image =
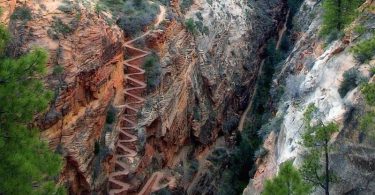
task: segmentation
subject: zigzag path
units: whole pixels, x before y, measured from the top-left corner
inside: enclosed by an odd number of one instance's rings
[[[142,96],[147,86],[145,82],[145,72],[142,68],[143,61],[150,53],[150,52],[134,47],[132,43],[153,33],[155,30],[151,30],[138,37],[123,44],[123,47],[131,57],[124,61],[125,83],[124,97],[125,101],[124,105],[116,105],[117,108],[122,109],[122,113],[117,130],[119,134],[115,149],[115,169],[109,176],[109,194],[112,195],[128,194],[130,190],[134,190],[129,175],[130,171],[129,162],[131,163],[137,155],[136,146],[138,139],[136,135],[137,115],[138,111],[143,105],[145,100]],[[156,179],[154,173],[139,194],[150,194],[154,184],[158,179],[160,175],[156,174],[158,177]],[[164,20],[166,13],[166,9],[162,6],[160,6],[160,12],[156,20],[154,27],[156,27]]]

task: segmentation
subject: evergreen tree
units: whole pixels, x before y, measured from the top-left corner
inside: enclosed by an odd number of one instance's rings
[[[58,175],[61,165],[61,161],[60,157],[49,150],[46,143],[42,142],[39,137],[39,131],[31,125],[35,115],[40,112],[46,109],[51,95],[45,88],[40,78],[45,72],[45,66],[47,59],[47,53],[41,49],[34,49],[29,53],[17,59],[13,59],[4,55],[4,49],[10,37],[8,32],[4,26],[0,25],[0,129],[0,194],[8,195],[39,194],[60,194],[65,192],[60,188],[55,185],[54,177]]]
[[[355,19],[356,15],[356,10],[363,2],[363,0],[324,0],[323,5],[324,12],[323,15],[323,27],[321,33],[324,35],[328,35],[333,32],[341,32],[345,27],[345,26],[349,24]]]
[[[338,126],[334,123],[329,123],[327,126],[322,123],[315,126],[311,126],[310,124],[313,117],[313,114],[316,110],[316,108],[312,103],[304,114],[306,127],[307,131],[302,137],[303,141],[302,142],[303,146],[308,149],[308,153],[305,157],[304,162],[301,168],[301,172],[304,179],[313,185],[321,187],[324,189],[326,195],[329,195],[329,184],[335,180],[335,176],[329,169],[329,154],[331,149],[329,141],[333,133],[338,131]],[[321,157],[324,156],[324,165],[321,164]]]
[[[305,183],[302,179],[298,170],[295,169],[291,161],[287,161],[281,165],[280,170],[278,174],[274,179],[266,181],[264,190],[261,195],[307,195],[309,194],[311,190],[311,186]]]

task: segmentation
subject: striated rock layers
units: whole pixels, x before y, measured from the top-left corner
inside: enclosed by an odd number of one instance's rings
[[[216,147],[228,147],[231,135],[236,128],[241,114],[246,107],[249,92],[252,88],[262,57],[262,47],[267,40],[277,32],[286,13],[283,1],[274,0],[265,2],[261,1],[247,3],[242,1],[210,1],[196,0],[188,9],[181,7],[178,1],[172,1],[172,9],[176,14],[177,21],[193,19],[197,27],[195,35],[189,32],[178,22],[172,22],[163,34],[147,39],[146,43],[158,50],[162,72],[160,86],[151,91],[142,110],[138,126],[139,138],[143,155],[136,174],[138,178],[149,178],[153,172],[158,171],[164,173],[165,181],[172,190],[180,193],[185,192],[189,194],[204,194],[217,193],[216,185],[218,177],[214,173],[210,172],[206,166],[214,166],[206,158]],[[197,171],[189,171],[191,165],[199,167]],[[225,127],[224,123],[231,124]]]
[[[45,1],[26,1],[17,4],[17,9],[24,6],[31,12],[32,18],[28,20],[9,20],[9,26],[14,38],[11,44],[15,49],[9,51],[15,56],[35,46],[46,48],[49,52],[48,75],[45,79],[46,83],[54,95],[50,108],[43,116],[38,116],[37,122],[42,131],[42,137],[49,142],[50,147],[63,155],[65,161],[60,180],[65,183],[70,193],[75,194],[89,193],[95,191],[105,190],[106,182],[109,171],[110,151],[105,147],[104,140],[106,133],[111,131],[110,125],[106,124],[107,111],[117,95],[123,91],[123,67],[122,59],[123,51],[120,47],[124,39],[121,30],[114,26],[110,26],[90,8],[91,4],[65,3],[61,1],[47,0]],[[14,3],[7,7],[2,4],[6,14],[14,9]],[[69,9],[62,9],[63,5]]]
[[[155,191],[168,187],[178,192],[192,194],[201,194],[216,193],[215,188],[217,176],[204,168],[212,165],[206,158],[215,147],[228,147],[232,133],[236,129],[240,116],[245,109],[262,59],[263,46],[267,40],[277,32],[286,14],[285,4],[284,0],[254,1],[215,1],[195,0],[187,7],[182,7],[180,1],[174,0],[170,2],[168,17],[169,21],[162,24],[165,30],[134,44],[145,44],[158,55],[161,68],[160,84],[154,89],[149,89],[145,105],[137,115],[138,121],[136,129],[138,133],[137,162],[131,175],[138,192],[149,178],[156,178],[148,183],[157,183],[145,191]],[[66,161],[59,181],[65,183],[71,194],[105,193],[109,173],[114,165],[113,152],[116,135],[113,129],[117,122],[116,118],[118,110],[113,106],[123,103],[124,82],[123,65],[123,33],[115,25],[109,26],[102,16],[95,14],[93,1],[72,1],[47,0],[43,1],[27,1],[17,4],[17,7],[27,6],[30,10],[33,17],[28,21],[10,20],[9,25],[15,38],[10,53],[16,56],[34,46],[47,48],[51,56],[48,64],[49,74],[45,79],[46,83],[55,95],[49,110],[43,115],[37,117],[37,123],[42,130],[42,137],[49,142],[50,147],[63,155]],[[194,20],[197,28],[195,33],[188,32],[183,23],[190,18]],[[191,173],[186,169],[193,158],[199,166],[200,171]],[[4,13],[11,13],[15,5],[15,1],[0,1],[1,5],[10,6]],[[3,20],[9,20],[9,15]]]

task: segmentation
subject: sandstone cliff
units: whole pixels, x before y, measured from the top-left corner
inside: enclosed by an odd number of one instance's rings
[[[123,78],[121,57],[123,51],[119,49],[123,41],[123,34],[118,27],[108,25],[103,18],[99,17],[94,13],[92,5],[73,2],[55,1],[26,1],[22,2],[6,1],[1,4],[6,13],[2,21],[9,22],[9,26],[14,37],[12,54],[16,56],[35,46],[46,48],[49,52],[49,60],[48,65],[49,73],[45,80],[47,85],[54,93],[54,98],[49,109],[45,115],[38,118],[38,123],[42,130],[42,137],[49,142],[50,147],[63,155],[65,159],[65,163],[61,176],[61,180],[69,189],[70,193],[76,194],[92,192],[98,190],[102,192],[106,185],[106,178],[109,171],[108,166],[109,151],[105,154],[95,154],[95,145],[99,143],[103,144],[105,133],[111,130],[110,125],[105,125],[107,112],[114,99],[115,95],[122,92],[122,84]],[[28,19],[18,20],[5,18],[17,10],[24,9],[26,13],[30,13],[32,17]]]

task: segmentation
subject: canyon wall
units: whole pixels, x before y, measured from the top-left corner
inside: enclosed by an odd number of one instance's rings
[[[107,111],[115,98],[116,94],[121,94],[123,85],[122,47],[123,39],[123,32],[115,26],[109,26],[104,19],[96,15],[91,4],[70,3],[49,0],[47,1],[31,1],[17,2],[17,9],[23,8],[31,12],[31,18],[22,20],[2,18],[7,22],[13,36],[9,51],[11,55],[16,57],[33,47],[43,47],[49,52],[48,75],[45,79],[45,83],[54,95],[49,110],[37,118],[37,124],[42,130],[42,136],[44,140],[48,141],[50,148],[63,155],[65,161],[60,180],[68,188],[70,193],[75,194],[87,193],[105,190],[107,176],[109,172],[110,151],[98,154],[95,147],[104,140],[106,133],[112,131],[111,124],[106,124]],[[16,1],[1,3],[7,17],[14,10]]]
[[[211,158],[218,152],[228,153],[233,147],[234,133],[240,118],[249,101],[249,94],[253,89],[263,56],[265,42],[276,34],[281,27],[287,12],[285,2],[281,0],[259,1],[215,1],[195,0],[188,6],[183,6],[183,1],[174,0],[168,3],[168,20],[163,23],[163,30],[148,37],[136,44],[143,44],[158,56],[161,67],[160,83],[156,88],[149,91],[145,105],[139,114],[138,135],[139,143],[137,147],[139,156],[132,175],[135,179],[135,191],[139,191],[154,172],[162,173],[163,179],[152,191],[167,190],[192,194],[217,194],[223,165],[217,166]],[[45,1],[1,1],[1,6],[6,8],[1,22],[7,23],[15,39],[11,44],[9,51],[12,56],[16,57],[35,46],[46,48],[49,52],[48,75],[45,79],[47,85],[55,95],[49,110],[37,117],[36,123],[42,130],[42,136],[53,150],[61,154],[65,159],[60,181],[65,184],[71,194],[106,193],[107,177],[113,166],[113,150],[116,137],[117,110],[112,106],[123,101],[123,59],[124,53],[122,46],[126,38],[116,25],[109,25],[104,16],[96,13],[94,1],[79,1],[47,0]],[[20,7],[29,9],[32,17],[24,19],[9,19],[10,15]],[[196,28],[196,32],[189,32],[184,24],[189,18],[194,20]]]
[[[174,23],[171,33],[167,30],[165,34],[156,40],[164,42],[158,46],[162,73],[160,86],[151,93],[148,97],[139,119],[139,134],[143,139],[141,143],[144,152],[137,175],[141,178],[145,173],[149,175],[156,170],[165,173],[167,180],[174,181],[170,188],[185,191],[189,194],[218,194],[219,182],[221,175],[220,168],[207,159],[216,149],[224,149],[225,153],[230,146],[241,114],[245,109],[259,69],[265,42],[274,35],[281,26],[286,13],[285,4],[279,0],[250,2],[236,1],[206,1],[200,0],[193,3],[189,9],[183,9],[178,1],[173,1],[171,6],[177,21],[185,21],[192,19],[198,25],[196,34],[189,32],[178,22]],[[155,39],[149,38],[148,43],[155,44]]]
[[[277,113],[270,122],[283,118],[281,124],[272,126],[272,131],[264,142],[264,147],[268,152],[265,156],[257,160],[257,172],[243,194],[259,194],[263,188],[264,181],[276,175],[280,164],[288,160],[293,160],[295,166],[300,168],[306,149],[301,144],[301,135],[305,132],[304,113],[310,104],[314,104],[317,108],[319,114],[314,115],[313,122],[321,121],[325,123],[334,122],[340,126],[340,131],[332,136],[331,142],[334,148],[330,156],[331,160],[330,167],[340,179],[333,184],[330,190],[331,194],[374,194],[374,179],[375,174],[374,159],[375,146],[371,137],[362,132],[359,128],[358,123],[359,118],[363,116],[365,104],[359,86],[352,90],[342,98],[339,93],[339,89],[344,79],[344,73],[350,69],[355,68],[368,80],[374,80],[370,76],[369,69],[374,66],[374,60],[363,63],[357,61],[350,50],[354,45],[371,36],[371,30],[366,30],[364,34],[357,33],[354,27],[361,25],[368,29],[373,29],[374,13],[369,7],[373,6],[372,1],[367,1],[359,10],[359,17],[345,29],[344,34],[336,39],[329,41],[319,36],[319,31],[322,25],[322,7],[320,1],[306,0],[293,20],[296,43],[284,62],[282,62],[280,69],[274,76],[273,91],[284,87],[285,93],[279,102]],[[316,188],[313,194],[324,194],[321,188]],[[284,84],[290,82],[293,84]]]

